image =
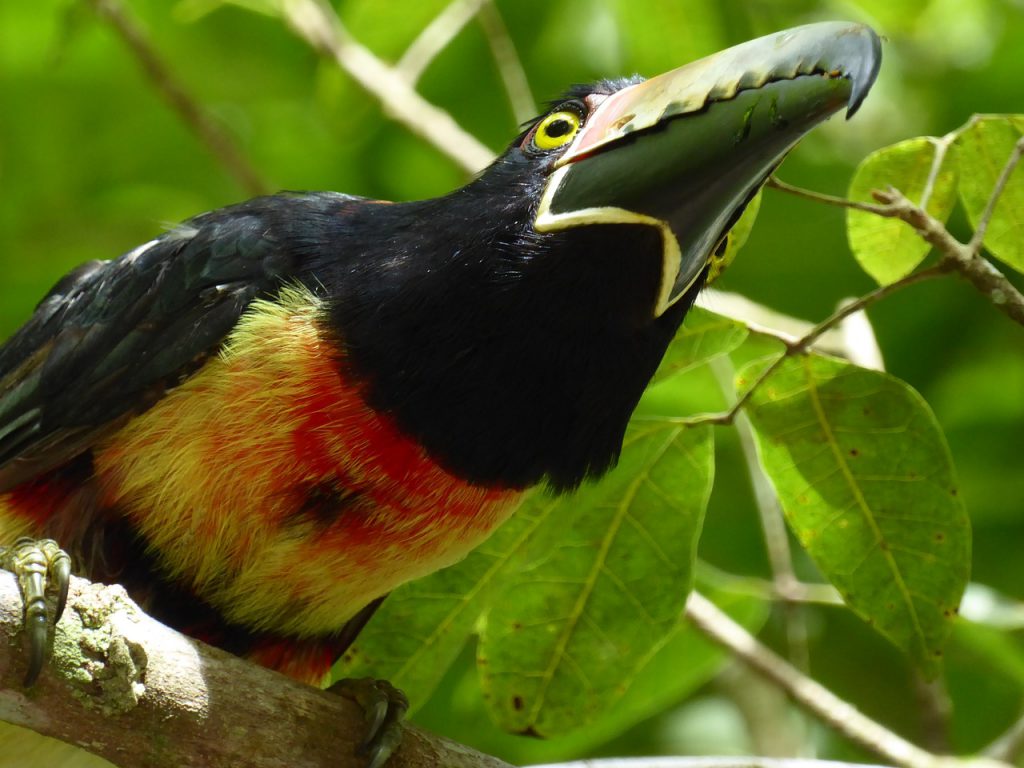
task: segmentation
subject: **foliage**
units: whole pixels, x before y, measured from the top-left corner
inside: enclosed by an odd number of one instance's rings
[[[1024,419],[1024,334],[963,283],[932,280],[870,307],[891,375],[799,348],[708,309],[693,311],[637,411],[618,470],[570,499],[534,494],[502,530],[459,565],[404,588],[390,598],[338,671],[386,676],[407,690],[426,726],[517,762],[609,753],[700,752],[702,728],[719,735],[712,751],[760,751],[769,731],[805,738],[789,706],[758,710],[757,685],[728,685],[736,667],[681,617],[693,583],[765,642],[809,664],[814,676],[889,728],[961,753],[981,749],[1017,717],[1024,692],[1024,581],[1019,552],[1024,536],[1024,482],[1019,448]],[[781,170],[784,178],[825,191],[869,202],[872,190],[894,185],[966,241],[977,227],[1008,156],[1024,131],[1020,115],[967,118],[972,112],[1020,109],[1016,57],[1024,38],[1022,8],[1006,0],[828,3],[618,2],[614,0],[527,0],[497,4],[535,94],[552,98],[568,83],[639,70],[649,75],[745,38],[823,17],[854,15],[876,24],[888,37],[881,81],[853,123],[833,123],[808,138]],[[0,5],[0,85],[8,105],[0,125],[2,329],[11,331],[60,272],[88,258],[107,258],[151,237],[160,226],[244,196],[214,156],[164,105],[109,29],[77,1]],[[229,133],[273,188],[331,188],[394,200],[438,194],[466,180],[464,170],[380,112],[375,100],[329,62],[320,61],[281,24],[282,2],[131,1],[173,73]],[[718,284],[790,315],[823,318],[838,301],[928,267],[931,249],[906,222],[851,210],[844,229],[838,214],[823,205],[768,191],[748,244],[733,240],[725,262],[744,249]],[[517,129],[483,26],[469,25],[432,61],[418,89],[491,147],[500,147]],[[832,583],[852,611],[829,602],[788,605],[778,599],[785,580],[766,548],[742,447],[745,433],[705,414],[724,414],[754,387],[744,407],[761,461],[751,471],[774,490],[790,528],[796,578],[812,587]],[[387,60],[397,60],[447,2],[344,1],[338,10],[351,34]],[[992,213],[984,239],[986,251],[1012,270],[1023,271],[1024,170],[1017,167]],[[813,734],[821,756],[863,755],[830,732]],[[501,731],[554,737],[543,743]]]

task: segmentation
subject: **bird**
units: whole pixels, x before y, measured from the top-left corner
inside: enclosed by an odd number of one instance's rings
[[[882,55],[878,36],[866,25],[825,21],[758,38],[647,80],[635,77],[572,87],[527,125],[494,162],[463,187],[435,199],[393,203],[332,192],[281,192],[201,214],[112,260],[87,262],[61,278],[0,350],[0,565],[19,576],[29,648],[25,685],[32,685],[45,665],[47,630],[63,611],[71,568],[94,581],[121,583],[149,614],[182,632],[312,684],[320,684],[390,591],[460,560],[509,516],[524,493],[538,485],[566,494],[615,466],[628,420],[685,315],[712,274],[731,227],[789,150],[813,127],[845,107],[849,117],[859,108],[876,78]],[[370,734],[365,749],[376,767],[393,747],[384,727]],[[399,691],[383,687],[394,723],[407,706]],[[59,595],[55,611],[43,599],[49,591]]]

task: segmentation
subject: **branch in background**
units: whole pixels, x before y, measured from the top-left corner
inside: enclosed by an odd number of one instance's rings
[[[527,121],[535,115],[537,110],[525,71],[499,11],[492,0],[454,0],[426,27],[409,47],[394,67],[411,85],[415,85],[429,65],[451,42],[474,17],[478,19],[489,45],[510,102],[517,125]]]
[[[142,26],[118,0],[86,0],[97,14],[108,22],[132,52],[152,85],[242,188],[252,195],[265,194],[270,189],[260,175],[237,148],[228,133],[203,110],[175,77],[151,44]]]
[[[282,0],[283,15],[289,26],[317,52],[334,61],[367,91],[376,98],[391,117],[440,151],[469,173],[476,173],[493,160],[494,153],[460,126],[448,113],[424,99],[397,69],[388,65],[355,40],[342,25],[334,10],[323,0]]]
[[[790,593],[798,583],[792,562],[792,555],[785,523],[775,490],[762,468],[758,455],[753,428],[746,414],[739,412],[734,421],[758,510],[774,588],[780,594]],[[810,667],[806,619],[801,604],[786,600],[782,606],[790,659],[800,669],[805,671]],[[727,356],[718,356],[710,362],[711,370],[727,403],[733,405],[736,399],[734,383],[735,369]]]
[[[1007,768],[1006,764],[989,759],[979,758],[962,760],[933,754],[916,746],[863,714],[853,706],[798,670],[765,646],[699,593],[692,592],[687,603],[685,615],[692,624],[708,637],[729,651],[732,655],[760,673],[786,691],[794,701],[828,725],[854,742],[896,765],[905,768],[942,768],[962,763],[985,768]]]
[[[482,27],[489,44],[518,125],[525,123],[537,114],[537,107],[523,66],[517,51],[499,11],[493,0],[485,0],[480,9],[478,20]]]
[[[487,0],[454,0],[424,28],[395,65],[394,69],[412,86],[416,84],[429,65],[452,41],[478,13]]]
[[[983,754],[991,759],[1014,763],[1024,754],[1024,715],[1022,715],[1007,731],[983,750]]]
[[[883,205],[874,207],[878,215],[902,220],[913,226],[920,236],[941,253],[940,267],[952,269],[969,282],[998,309],[1019,324],[1024,325],[1024,297],[992,263],[980,255],[980,243],[962,244],[951,235],[942,223],[908,200],[900,191],[890,186],[889,190],[875,192],[874,196]],[[988,216],[984,214],[977,227],[983,232],[988,222]],[[995,193],[986,209],[986,214],[990,215],[994,205]]]
[[[966,244],[959,242],[946,228],[944,224],[929,214],[922,205],[915,205],[897,189],[877,190],[872,194],[881,205],[856,201],[799,188],[771,177],[766,185],[785,192],[821,203],[857,210],[884,217],[900,219],[914,228],[920,237],[934,247],[940,254],[939,269],[956,272],[970,283],[998,309],[1019,324],[1024,325],[1024,295],[989,261],[981,256],[984,236],[998,201],[1010,177],[1024,155],[1024,138],[1020,138],[1008,158],[993,189],[970,242]],[[945,136],[936,150],[937,161],[944,153],[950,138]],[[937,172],[934,162],[926,194],[928,194]]]
[[[22,603],[13,574],[0,571],[0,713],[16,724],[75,745],[119,765],[135,768],[265,768],[271,764],[332,768],[364,768],[365,760],[354,755],[366,729],[362,711],[353,703],[337,695],[321,691],[178,634],[142,613],[119,586],[102,587],[74,577],[66,609],[55,633],[53,658],[29,693],[21,685],[27,657],[19,643],[7,641],[21,633]],[[389,768],[423,768],[441,765],[457,768],[509,768],[504,762],[410,726],[405,729],[403,743],[388,763]]]
[[[834,587],[830,584],[796,581],[784,591],[780,591],[779,585],[774,582],[756,577],[732,573],[721,569],[705,561],[698,559],[697,564],[699,580],[721,590],[740,595],[747,595],[768,602],[780,601],[807,604],[844,606],[845,602]]]

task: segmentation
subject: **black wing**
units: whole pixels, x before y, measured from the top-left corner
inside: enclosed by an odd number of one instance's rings
[[[31,318],[0,349],[0,493],[60,465],[88,449],[98,439],[156,402],[164,393],[198,369],[219,346],[254,297],[273,295],[283,283],[302,279],[305,265],[323,250],[321,234],[333,212],[354,198],[330,193],[268,196],[202,215],[113,261],[87,263],[63,277],[40,303]]]

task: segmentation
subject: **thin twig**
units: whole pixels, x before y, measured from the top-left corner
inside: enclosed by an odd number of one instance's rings
[[[942,677],[931,681],[927,680],[919,673],[915,671],[913,678],[912,692],[917,706],[919,726],[919,738],[922,745],[933,753],[947,754],[951,751],[950,734],[951,730],[952,702]]]
[[[932,267],[916,272],[888,285],[882,286],[863,296],[842,306],[827,318],[819,323],[797,341],[789,341],[780,338],[786,345],[785,351],[774,360],[743,393],[728,411],[722,414],[701,417],[690,423],[709,423],[721,425],[732,425],[739,412],[749,401],[758,388],[777,371],[787,358],[805,352],[818,337],[835,326],[845,318],[867,307],[908,286],[936,277],[949,271],[950,267],[941,263]]]
[[[705,635],[728,650],[736,657],[778,685],[790,695],[793,700],[827,724],[856,743],[898,766],[906,768],[934,768],[942,759],[918,747],[869,718],[826,688],[801,672],[759,642],[742,627],[697,592],[692,592],[687,602],[686,617]]]
[[[954,270],[988,298],[993,305],[1017,323],[1024,325],[1024,297],[991,262],[981,256],[973,245],[961,243],[950,234],[943,224],[919,207],[910,202],[900,191],[892,187],[887,190],[874,192],[874,197],[882,203],[880,215],[901,219],[915,228],[920,236],[943,254],[938,267],[948,270]],[[990,201],[994,206],[993,197]]]
[[[454,0],[426,26],[409,46],[393,68],[405,78],[411,86],[415,85],[434,59],[439,55],[478,13],[487,0]]]
[[[488,41],[512,108],[517,124],[522,124],[534,117],[537,113],[537,107],[522,63],[502,17],[493,0],[485,0],[480,9],[478,20]]]
[[[227,132],[206,113],[196,100],[192,98],[161,58],[149,40],[143,27],[118,0],[86,0],[95,12],[110,24],[132,52],[153,86],[213,155],[247,192],[254,195],[265,194],[270,188],[239,150]]]
[[[425,28],[409,47],[394,67],[413,86],[430,64],[473,19],[477,18],[487,40],[510,102],[517,125],[527,121],[535,115],[537,110],[524,69],[500,13],[492,0],[454,0]]]
[[[990,222],[997,204],[1005,189],[1010,177],[1024,154],[1024,137],[1021,137],[1016,143],[999,176],[978,222],[974,233],[967,247],[975,254],[979,253]]]
[[[909,200],[898,189],[876,190],[872,193],[879,204],[863,203],[807,190],[780,181],[772,177],[767,185],[785,192],[826,204],[862,211],[889,218],[897,218],[914,227],[920,237],[939,251],[941,258],[938,268],[943,271],[955,271],[989,299],[995,307],[1019,324],[1024,325],[1024,296],[991,262],[980,256],[980,240],[976,243],[977,233],[969,244],[960,243],[946,228],[943,223]],[[1024,137],[1017,144],[1001,174],[979,223],[986,226],[1000,194],[1024,151]],[[902,286],[902,280],[892,284]]]
[[[858,210],[883,216],[884,207],[878,205],[856,201],[841,197],[809,190],[790,184],[779,179],[775,176],[770,176],[765,186],[779,190],[795,196],[817,202],[844,208]]]
[[[786,527],[777,495],[774,488],[762,469],[756,446],[753,428],[747,416],[741,412],[736,415],[734,423],[743,453],[748,475],[753,489],[775,589],[780,593],[789,593],[798,582],[792,564],[792,555]],[[787,601],[782,605],[790,658],[799,669],[807,670],[810,664],[805,616],[799,603]],[[711,360],[710,367],[727,402],[732,404],[736,397],[733,382],[736,370],[727,356],[720,356]]]
[[[723,591],[750,596],[766,601],[780,601],[804,604],[842,606],[846,604],[835,588],[830,584],[795,581],[783,591],[777,583],[764,579],[727,572],[702,560],[698,560],[697,566],[699,580]]]
[[[450,114],[424,99],[396,69],[386,64],[354,39],[342,25],[336,13],[324,0],[282,0],[284,18],[294,31],[319,53],[334,61],[366,90],[378,100],[390,116],[440,151],[469,173],[477,173],[493,159],[494,153],[460,126]]]
[[[697,297],[696,305],[743,323],[751,332],[774,337],[784,344],[798,339],[812,328],[814,324],[803,319],[784,314],[739,294],[708,288]],[[847,353],[847,346],[841,329],[833,329],[819,336],[812,345],[814,349],[830,354],[841,355]]]

